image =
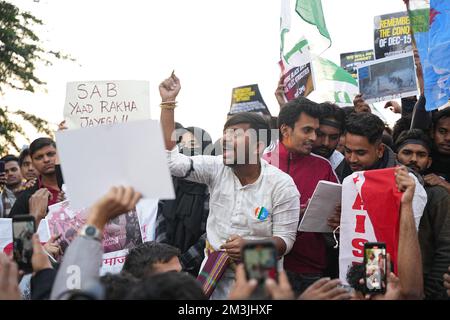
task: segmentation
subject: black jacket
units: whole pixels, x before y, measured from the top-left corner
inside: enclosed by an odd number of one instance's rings
[[[396,166],[397,164],[395,153],[387,146],[385,144],[385,150],[383,156],[370,170],[390,168]],[[341,163],[336,169],[335,171],[338,177],[341,182],[348,176],[352,174],[353,172],[350,167],[344,159]]]

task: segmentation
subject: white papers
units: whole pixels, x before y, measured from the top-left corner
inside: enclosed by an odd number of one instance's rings
[[[64,108],[64,118],[69,129],[84,128],[108,124],[150,119],[149,84],[147,81],[87,81],[83,82],[71,82],[67,83],[65,107]]]
[[[154,120],[146,120],[81,129],[60,131],[56,133],[57,139],[57,148],[61,162],[61,166],[69,198],[74,208],[82,208],[91,206],[113,186],[131,186],[141,193],[144,198],[163,199],[174,199],[173,186],[167,162],[166,152],[163,144],[162,133],[159,123]]]
[[[305,212],[302,220],[297,231],[308,232],[315,232],[322,233],[333,232],[332,228],[328,226],[328,222],[327,219],[334,214],[336,205],[341,202],[342,186],[336,183],[325,181],[319,181]]]

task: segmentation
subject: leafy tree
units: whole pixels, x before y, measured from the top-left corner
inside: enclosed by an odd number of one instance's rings
[[[0,98],[4,93],[6,88],[33,92],[37,89],[47,84],[35,74],[36,66],[41,63],[47,66],[52,65],[52,61],[56,59],[69,59],[71,58],[58,52],[45,49],[42,42],[32,29],[35,27],[43,25],[42,21],[31,14],[23,11],[14,5],[6,1],[0,0]],[[19,115],[25,120],[32,124],[38,131],[52,136],[52,131],[49,127],[48,122],[40,118],[20,110],[15,112],[8,111],[8,106],[4,105],[0,101],[0,154],[3,154],[12,147],[19,151],[19,149],[15,142],[15,135],[20,135],[25,136],[24,132],[21,126],[13,121],[11,116],[14,114]]]

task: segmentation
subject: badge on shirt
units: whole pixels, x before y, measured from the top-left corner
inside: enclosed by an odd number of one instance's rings
[[[255,210],[255,215],[258,220],[262,221],[266,220],[269,214],[268,210],[264,207],[257,207]]]

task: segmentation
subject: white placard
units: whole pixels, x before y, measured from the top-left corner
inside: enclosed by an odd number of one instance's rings
[[[299,226],[298,231],[307,232],[317,232],[322,233],[333,232],[333,229],[328,225],[327,220],[330,216],[334,214],[336,205],[341,202],[342,186],[336,183],[321,180],[317,185],[309,203]]]
[[[150,119],[149,85],[149,81],[87,81],[83,82],[71,82],[67,83],[66,96],[64,111],[64,118],[69,129],[84,128],[116,123],[121,123],[133,121]]]
[[[162,199],[174,199],[174,193],[172,181],[167,162],[167,157],[163,142],[162,133],[159,123],[154,120],[146,120],[82,129],[60,131],[56,133],[57,146],[63,174],[69,197],[74,208],[82,208],[91,206],[113,186],[131,186],[142,194],[143,198]]]

